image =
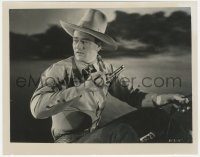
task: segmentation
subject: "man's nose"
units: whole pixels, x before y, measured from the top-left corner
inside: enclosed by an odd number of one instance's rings
[[[80,50],[84,49],[84,45],[83,45],[82,41],[78,41],[76,45],[76,47],[79,51]]]

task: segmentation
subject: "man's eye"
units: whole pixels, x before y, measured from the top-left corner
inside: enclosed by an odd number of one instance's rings
[[[82,40],[83,44],[88,44],[90,42],[87,40]]]
[[[76,39],[72,39],[74,40],[72,41],[77,43],[79,41]]]

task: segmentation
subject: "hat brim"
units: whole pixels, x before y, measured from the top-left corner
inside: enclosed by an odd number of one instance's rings
[[[60,19],[60,23],[62,27],[69,35],[73,37],[74,32],[75,30],[90,34],[91,35],[100,40],[101,42],[102,40],[102,45],[101,45],[104,50],[117,50],[117,46],[118,47],[116,43],[111,37],[107,35],[90,29],[86,28],[73,24],[65,22],[61,20]]]

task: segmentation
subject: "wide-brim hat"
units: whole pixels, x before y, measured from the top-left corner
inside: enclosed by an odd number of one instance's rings
[[[77,25],[60,20],[60,23],[62,27],[69,35],[73,37],[74,33],[74,31],[80,31],[89,34],[98,39],[102,42],[102,49],[107,50],[115,50],[117,49],[117,45],[115,41],[109,36],[105,34],[106,29],[107,25],[107,21],[106,17],[101,11],[93,9],[89,9],[86,13],[81,19],[79,23]]]

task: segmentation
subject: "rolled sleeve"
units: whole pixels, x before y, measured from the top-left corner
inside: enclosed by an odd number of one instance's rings
[[[60,112],[61,112],[73,103],[73,100],[78,99],[79,99],[82,94],[82,92],[81,87],[68,87],[68,83],[70,75],[70,70],[67,71],[66,66],[63,66],[59,64],[58,65],[54,65],[50,67],[41,75],[41,79],[37,89],[36,90],[33,95],[30,102],[30,106],[32,115],[36,118],[42,119],[47,118]]]

